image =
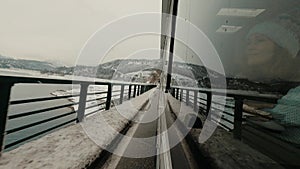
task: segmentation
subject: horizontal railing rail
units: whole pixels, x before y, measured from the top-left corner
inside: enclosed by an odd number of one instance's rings
[[[0,151],[22,144],[32,139],[39,137],[56,129],[75,123],[82,122],[85,117],[103,110],[109,110],[112,105],[112,96],[114,99],[114,104],[121,104],[124,100],[128,100],[137,96],[155,87],[157,85],[150,84],[122,82],[96,81],[74,80],[27,77],[5,76],[0,75],[0,80],[0,137]],[[10,100],[10,98],[12,87],[16,84],[44,84],[51,85],[49,84],[64,85],[77,85],[80,90],[71,94],[68,94],[60,96],[48,96],[44,97]],[[38,107],[33,110],[27,110],[19,112],[9,113],[9,106],[22,106],[26,104],[43,103],[61,100],[63,99],[67,99],[69,103],[59,104],[55,103],[55,105],[44,107]],[[55,122],[56,123],[49,126],[45,129],[40,129],[34,133],[28,132],[26,134],[22,133],[22,138],[14,139],[12,141],[5,143],[5,137],[12,135],[17,135],[21,132],[42,125]],[[7,123],[18,120],[21,121],[25,118],[33,118],[27,123],[7,128]],[[89,92],[89,86],[93,87],[96,86],[103,86],[105,89],[94,89]],[[65,111],[64,113],[59,113],[53,112],[58,110]],[[55,121],[59,119],[59,123]]]
[[[262,94],[257,92],[251,91],[228,90],[220,89],[194,88],[175,86],[171,86],[171,92],[172,96],[181,101],[185,102],[188,106],[193,106],[194,110],[198,112],[198,111],[202,113],[210,119],[229,131],[233,131],[233,136],[237,139],[241,139],[242,122],[243,120],[242,118],[243,112],[248,112],[243,109],[244,100],[257,101],[276,104],[278,99],[283,96],[279,95],[267,94]],[[218,111],[224,114],[220,117],[221,121],[217,122],[213,117],[208,117],[208,114],[210,110]],[[222,104],[212,99],[213,96],[226,96],[226,103]],[[224,110],[220,109],[217,105],[224,107]],[[228,102],[233,102],[229,105]],[[230,117],[234,117],[231,120]],[[224,113],[226,116],[225,118]]]

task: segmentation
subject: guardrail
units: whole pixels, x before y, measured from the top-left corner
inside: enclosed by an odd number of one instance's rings
[[[256,92],[243,91],[233,90],[213,89],[201,88],[190,88],[186,87],[172,86],[171,91],[172,96],[179,100],[184,102],[188,105],[193,107],[196,112],[204,112],[204,116],[208,116],[209,110],[220,111],[227,116],[220,116],[221,120],[220,122],[215,121],[217,124],[226,129],[233,132],[233,136],[237,139],[241,139],[242,125],[242,120],[243,122],[242,116],[243,112],[248,112],[245,110],[243,110],[243,104],[245,100],[266,102],[267,103],[277,103],[277,101],[281,96],[277,95],[267,94],[260,94]],[[226,96],[226,104],[221,104],[211,98],[215,96]],[[225,110],[219,110],[218,105],[224,106]],[[214,121],[213,117],[206,117],[213,121]]]
[[[37,137],[61,127],[74,123],[82,122],[85,116],[104,110],[109,110],[112,102],[112,97],[119,97],[113,102],[120,104],[127,99],[133,98],[147,91],[156,86],[151,84],[129,83],[116,83],[92,81],[75,80],[55,79],[51,79],[28,77],[0,76],[0,128],[0,153],[4,150],[20,144]],[[44,97],[16,100],[10,100],[11,89],[16,84],[38,84],[40,83],[44,84],[73,85],[79,85],[80,89],[80,93],[61,96]],[[48,101],[73,98],[78,97],[80,101],[71,103],[44,108],[15,113],[13,114],[8,114],[8,110],[9,106],[37,103],[44,103]],[[73,107],[70,112],[64,113],[41,120],[40,117],[35,121],[30,120],[30,123],[9,129],[6,129],[6,122],[14,120],[20,120],[29,116],[39,115],[48,112],[64,108],[72,107],[73,106],[79,106],[76,111]],[[64,121],[61,122],[41,131],[34,133],[27,134],[20,139],[4,145],[4,137],[11,134],[15,134],[26,129],[53,121],[59,119]],[[88,92],[89,86],[104,86],[107,90]],[[97,100],[97,104],[88,106],[86,104]],[[93,108],[99,108],[88,113],[85,111]],[[92,99],[87,100],[89,95],[95,95]],[[118,90],[113,89],[118,87]],[[68,117],[68,120],[63,119]]]

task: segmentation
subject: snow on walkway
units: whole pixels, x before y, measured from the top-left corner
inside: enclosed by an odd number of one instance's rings
[[[47,135],[34,141],[25,144],[11,151],[3,153],[0,159],[0,169],[14,168],[15,169],[21,168],[40,169],[40,168],[47,169],[59,168],[63,169],[70,168],[85,168],[91,164],[99,155],[105,146],[107,146],[128,123],[144,105],[152,94],[154,90],[150,90],[142,95],[125,102],[110,110],[95,114],[86,118],[84,122],[67,127]]]

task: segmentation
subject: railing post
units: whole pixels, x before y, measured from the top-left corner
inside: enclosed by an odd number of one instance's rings
[[[134,85],[134,87],[133,98],[135,98],[136,94],[136,85]]]
[[[198,103],[197,105],[198,92],[196,89],[194,92],[194,104],[193,108],[194,106],[194,111],[197,112],[198,112]]]
[[[137,90],[137,96],[141,95],[140,94],[140,85],[136,86],[138,87]]]
[[[208,117],[209,113],[211,105],[212,97],[212,93],[211,92],[207,92],[209,93],[205,93],[207,94],[207,98],[205,99],[207,99],[206,110],[206,114]],[[210,118],[210,117],[207,118],[211,119]]]
[[[171,93],[174,98],[175,96],[175,88],[172,87],[171,89]]]
[[[125,85],[123,84],[121,85],[120,98],[120,102],[119,100],[120,104],[122,104],[123,100],[124,90]]]
[[[140,96],[142,93],[142,86],[144,85],[140,85]]]
[[[10,98],[11,89],[13,85],[13,83],[1,83],[0,81],[0,91],[1,89],[0,96],[1,99],[0,104],[0,139],[0,156],[1,158],[1,154],[4,147],[5,127],[6,129],[7,116],[9,104]]]
[[[179,95],[179,88],[176,88],[176,98],[178,101]]]
[[[186,90],[186,104],[189,105],[189,90]]]
[[[183,89],[180,89],[180,101],[182,101],[183,95]]]
[[[128,99],[129,101],[131,97],[131,93],[132,85],[129,85],[129,87],[128,91],[129,89],[128,94]]]
[[[82,83],[81,85],[80,83],[81,89],[80,87],[80,92],[79,105],[77,113],[77,123],[80,122],[82,122],[84,118],[86,104],[87,94],[89,84]]]
[[[111,105],[112,90],[112,84],[108,84],[107,96],[106,101],[106,106],[105,110],[109,110]]]
[[[235,139],[237,139],[241,140],[242,120],[243,104],[243,99],[241,98],[235,98],[235,102],[234,117],[234,124],[233,135]]]

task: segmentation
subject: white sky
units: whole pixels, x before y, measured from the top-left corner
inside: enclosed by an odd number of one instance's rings
[[[75,64],[78,55],[81,49],[90,36],[101,27],[114,20],[127,15],[144,12],[161,12],[161,0],[69,0],[0,0],[0,55],[12,57],[38,60],[59,62],[71,66]],[[130,48],[137,50],[145,48],[159,48],[159,37],[147,36],[144,39],[138,38],[129,42],[125,45],[127,49]],[[125,49],[120,49],[120,51],[115,50],[111,59],[121,57],[120,52]]]

